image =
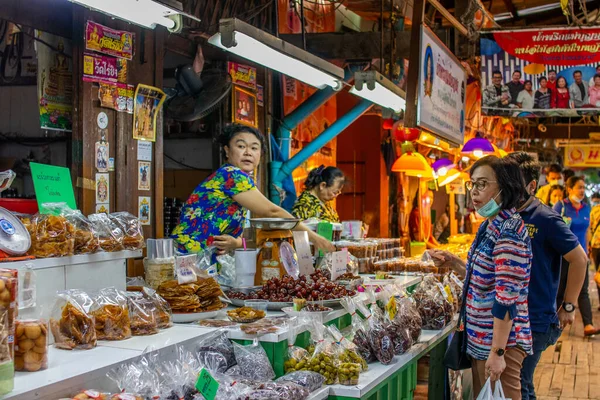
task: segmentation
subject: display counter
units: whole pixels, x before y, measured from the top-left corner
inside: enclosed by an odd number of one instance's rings
[[[113,286],[120,290],[126,290],[127,259],[142,257],[142,250],[135,251],[103,252],[86,255],[78,255],[66,257],[47,258],[22,261],[1,263],[0,267],[21,270],[30,267],[35,271],[37,286],[37,307],[21,310],[19,314],[23,318],[43,316],[47,318],[56,299],[56,291],[75,288],[90,292],[95,292],[103,288]],[[38,309],[43,306],[43,310]]]
[[[17,372],[15,376],[15,390],[1,398],[5,400],[55,400],[63,396],[71,395],[81,389],[89,388],[117,392],[116,385],[105,376],[107,372],[122,363],[134,361],[145,353],[152,351],[160,351],[160,360],[167,360],[175,357],[177,344],[189,348],[201,338],[214,330],[214,328],[188,327],[177,325],[152,336],[140,336],[117,342],[99,341],[97,347],[91,350],[75,351],[60,350],[53,347],[49,348],[49,369],[35,373]],[[423,331],[420,342],[403,355],[395,357],[393,364],[386,366],[379,363],[370,364],[368,372],[361,373],[358,386],[331,385],[323,388],[311,395],[310,400],[353,398],[367,398],[376,392],[397,386],[400,394],[407,389],[414,390],[414,386],[399,374],[410,369],[416,385],[416,361],[443,341],[452,332],[453,324],[440,331]]]

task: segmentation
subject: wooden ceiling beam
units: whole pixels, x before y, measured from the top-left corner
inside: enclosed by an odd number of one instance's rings
[[[512,20],[516,20],[519,18],[517,9],[512,1],[513,0],[503,0],[504,3],[508,12],[510,12],[512,15]]]

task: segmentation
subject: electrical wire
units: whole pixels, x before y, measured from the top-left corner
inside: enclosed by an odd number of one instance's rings
[[[179,160],[176,159],[163,152],[164,157],[176,163],[189,169],[201,171],[205,170],[204,169],[198,168],[184,163]]]

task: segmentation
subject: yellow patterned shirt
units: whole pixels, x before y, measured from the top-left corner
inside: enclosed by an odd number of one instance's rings
[[[599,228],[600,220],[600,205],[592,207],[590,218],[591,245],[592,248],[600,248],[600,226]]]
[[[311,218],[317,218],[328,222],[339,223],[339,217],[336,211],[331,205],[323,203],[322,201],[313,194],[306,190],[300,196],[297,200],[292,210],[292,214],[301,220],[305,220]]]

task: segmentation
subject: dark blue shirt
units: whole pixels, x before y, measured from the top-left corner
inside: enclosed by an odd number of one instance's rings
[[[589,205],[585,203],[581,203],[582,207],[578,211],[573,205],[569,198],[555,204],[553,208],[560,215],[571,220],[570,229],[577,237],[584,250],[587,252],[587,232],[589,228],[591,209]],[[563,210],[563,203],[564,205],[564,213]]]
[[[562,257],[576,248],[579,244],[578,238],[574,235],[564,222],[561,216],[536,198],[526,209],[520,212],[521,216],[525,223],[530,237],[533,255],[528,298],[531,329],[534,332],[546,333],[551,324],[558,324],[556,299],[560,278],[560,273]]]

